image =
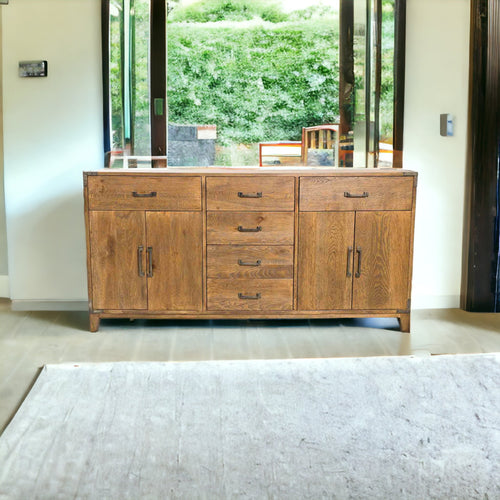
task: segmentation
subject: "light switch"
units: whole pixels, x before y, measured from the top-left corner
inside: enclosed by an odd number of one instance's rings
[[[440,114],[440,135],[445,137],[448,136],[453,136],[453,116],[450,114]]]

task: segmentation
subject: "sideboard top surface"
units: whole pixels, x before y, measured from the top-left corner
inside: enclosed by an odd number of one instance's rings
[[[132,176],[137,175],[159,176],[180,175],[191,175],[218,176],[259,175],[314,176],[392,176],[396,177],[405,176],[417,176],[417,172],[405,169],[387,168],[370,169],[362,168],[352,168],[308,167],[303,166],[294,168],[286,167],[178,167],[156,168],[157,169],[145,168],[110,169],[106,168],[98,170],[85,171],[83,176],[96,175],[128,175]]]

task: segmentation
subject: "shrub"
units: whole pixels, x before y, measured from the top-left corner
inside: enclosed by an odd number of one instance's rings
[[[219,140],[225,145],[233,141],[244,143],[279,140],[300,140],[302,126],[338,121],[338,24],[328,19],[323,21],[288,22],[276,24],[263,22],[239,23],[169,23],[168,28],[168,81],[169,119],[170,123],[193,124],[217,124]]]

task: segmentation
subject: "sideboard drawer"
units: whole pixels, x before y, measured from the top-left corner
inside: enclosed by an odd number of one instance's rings
[[[413,201],[413,177],[367,177],[363,176],[355,177],[340,176],[336,177],[301,177],[300,182],[300,199],[299,210],[304,211],[341,211],[364,210],[411,210]]]
[[[271,211],[294,211],[295,178],[291,177],[256,177],[208,177],[206,181],[207,185],[207,210]]]
[[[293,309],[293,280],[285,279],[264,279],[260,280],[256,279],[243,279],[239,280],[227,279],[207,279],[207,310],[231,310],[244,311],[248,310],[257,311],[288,311]]]
[[[294,262],[293,253],[293,246],[255,246],[207,245],[207,278],[241,279],[246,278],[275,279],[292,279]]]
[[[88,201],[90,210],[192,210],[197,211],[201,210],[201,177],[152,176],[142,175],[138,176],[110,175],[108,176],[88,176]]]
[[[252,212],[207,212],[207,244],[227,244],[242,245],[246,244],[261,245],[293,245],[294,241],[294,213]]]

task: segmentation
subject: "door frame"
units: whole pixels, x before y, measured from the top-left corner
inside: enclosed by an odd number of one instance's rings
[[[499,251],[500,227],[499,209],[500,197],[500,23],[500,3],[496,0],[471,0],[469,99],[468,147],[467,156],[464,233],[462,275],[461,308],[468,311],[481,312],[500,312],[500,255]]]

